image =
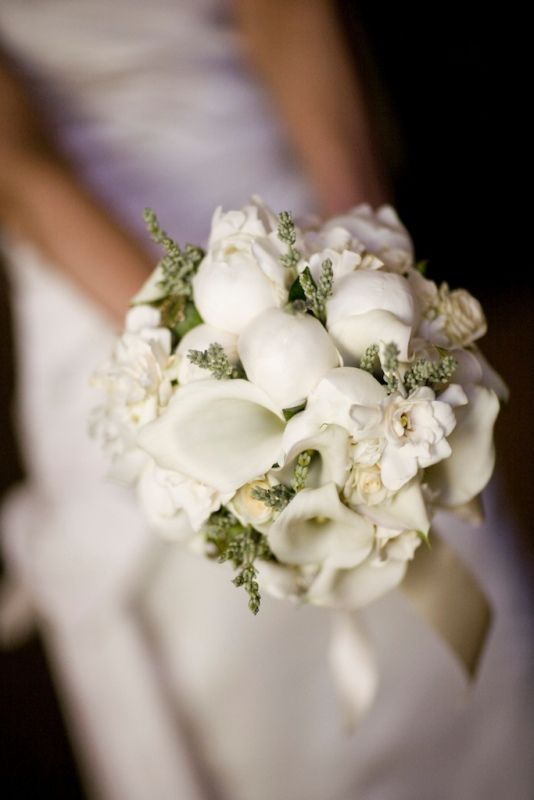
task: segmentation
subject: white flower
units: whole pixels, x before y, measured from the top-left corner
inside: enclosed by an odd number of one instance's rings
[[[213,343],[217,343],[222,346],[231,364],[236,364],[238,359],[237,352],[237,337],[233,334],[219,330],[207,324],[201,324],[188,331],[181,340],[176,350],[176,374],[180,384],[184,385],[193,381],[206,379],[212,377],[210,371],[191,363],[188,356],[190,349],[204,351]]]
[[[179,473],[159,468],[154,462],[150,461],[144,470],[137,487],[140,500],[150,523],[157,531],[168,538],[183,540],[189,538],[195,532],[199,531],[210,515],[228,501],[232,494],[223,494],[204,484],[190,479]]]
[[[224,213],[219,208],[214,215],[208,250],[193,280],[194,302],[205,322],[219,329],[238,334],[256,317],[265,310],[283,305],[287,300],[287,272],[278,260],[283,248],[276,235],[276,219],[268,209],[256,202],[245,207],[241,210]]]
[[[413,261],[413,247],[409,234],[400,221],[394,209],[390,206],[384,205],[375,211],[367,204],[361,204],[345,214],[334,217],[326,221],[322,228],[323,232],[337,231],[337,238],[341,238],[340,229],[347,232],[353,249],[359,243],[361,248],[379,257],[389,269],[398,271],[407,269]]]
[[[272,488],[267,480],[257,480],[248,483],[241,487],[232,498],[228,506],[241,523],[245,525],[251,524],[255,527],[262,526],[271,521],[273,516],[273,508],[262,501],[257,499],[252,493],[255,488],[268,489]]]
[[[457,411],[457,425],[449,440],[452,452],[449,458],[433,467],[426,473],[430,488],[438,493],[438,504],[450,507],[463,505],[469,502],[481,492],[488,482],[493,471],[495,456],[493,438],[493,428],[499,409],[499,400],[494,390],[481,386],[466,386],[465,390],[469,403]]]
[[[359,430],[352,417],[351,412],[354,406],[378,406],[386,395],[386,389],[368,372],[357,368],[347,367],[339,367],[328,372],[309,395],[306,409],[292,418],[288,423],[284,435],[283,446],[286,453],[298,443],[318,433],[328,425],[340,426],[350,433]]]
[[[353,464],[352,468],[344,488],[344,496],[348,504],[351,508],[358,509],[359,506],[373,506],[383,502],[387,497],[389,493],[382,481],[380,469],[376,464],[370,466],[358,464]]]
[[[408,562],[399,559],[387,558],[381,561],[372,553],[359,565],[353,568],[337,568],[325,564],[311,585],[306,595],[306,600],[313,605],[349,610],[362,608],[397,587],[405,576]]]
[[[368,503],[356,505],[355,510],[365,516],[381,528],[399,530],[415,530],[427,535],[430,528],[430,519],[424,494],[421,484],[417,479],[413,479],[396,492],[388,491],[385,497],[377,504]]]
[[[178,387],[164,414],[139,431],[138,442],[154,459],[160,467],[178,472],[223,492],[234,492],[245,484],[264,474],[280,459],[282,452],[282,438],[285,422],[281,413],[266,393],[250,382],[238,379],[222,380],[206,379]]]
[[[168,402],[172,394],[173,364],[170,332],[163,328],[149,326],[159,324],[159,312],[149,307],[140,306],[129,311],[126,321],[126,331],[118,340],[111,358],[92,376],[92,383],[106,393],[104,404],[93,413],[92,432],[101,442],[113,461],[112,477],[123,482],[130,482],[136,478],[145,461],[136,444],[136,432],[143,426],[157,417]]]
[[[399,347],[401,360],[407,360],[409,344],[413,326],[416,320],[416,307],[409,283],[404,277],[381,270],[358,270],[347,275],[334,283],[332,296],[327,300],[327,328],[340,351],[346,364],[353,364],[357,363],[369,345],[380,341],[393,342]]]
[[[284,563],[297,565],[315,564],[327,561],[334,566],[354,566],[362,562],[370,552],[373,544],[373,525],[341,503],[335,484],[331,483],[316,489],[304,489],[296,495],[273,523],[268,534],[269,544],[274,554]]]
[[[280,408],[290,408],[302,403],[320,380],[330,369],[339,365],[340,361],[339,355],[332,341],[323,327],[317,320],[309,315],[293,315],[278,309],[270,309],[259,316],[246,328],[239,339],[238,352],[249,381],[259,386],[268,393]]]
[[[450,347],[467,347],[486,333],[487,325],[480,302],[464,289],[458,289],[451,291],[445,282],[438,288],[435,284],[420,277],[410,276],[412,283],[419,295],[423,318],[420,327],[420,333],[425,339],[438,345]]]
[[[349,455],[349,437],[347,431],[340,426],[331,424],[322,426],[315,434],[303,439],[298,437],[292,445],[293,433],[290,428],[291,424],[297,417],[293,417],[286,428],[283,441],[284,451],[283,466],[272,471],[272,476],[284,484],[290,484],[293,478],[295,467],[295,461],[300,453],[307,450],[314,450],[314,456],[306,480],[306,488],[316,488],[325,484],[333,482],[341,489],[345,483],[350,464]],[[289,430],[289,436],[285,435]]]
[[[356,439],[383,438],[383,449],[380,461],[382,480],[385,486],[395,492],[416,475],[419,468],[425,468],[450,456],[451,448],[446,438],[456,426],[456,419],[450,404],[436,399],[434,392],[427,386],[415,390],[409,397],[405,398],[398,394],[390,395],[382,404],[382,418],[377,426],[376,421],[377,408],[354,408],[351,413],[354,420],[361,427]],[[459,386],[448,395],[454,405],[468,401]]]
[[[379,544],[382,559],[389,559],[404,562],[412,560],[418,547],[421,545],[421,538],[415,530],[409,530],[399,531],[379,527],[376,532],[376,536]]]

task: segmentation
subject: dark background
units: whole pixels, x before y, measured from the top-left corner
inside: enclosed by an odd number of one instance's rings
[[[415,238],[417,257],[429,259],[429,277],[468,288],[480,298],[488,316],[489,332],[483,347],[491,362],[510,384],[512,403],[500,416],[497,434],[500,464],[524,531],[517,544],[531,566],[533,552],[529,524],[534,512],[530,477],[534,471],[533,459],[531,366],[534,362],[533,294],[527,221],[513,193],[510,176],[525,174],[527,149],[521,146],[521,102],[512,106],[509,99],[517,88],[518,68],[509,68],[518,43],[505,32],[502,12],[470,4],[344,3],[338,4],[351,49],[369,86],[369,97],[386,160],[393,175],[398,211]],[[24,645],[0,654],[0,783],[6,796],[34,797],[46,792],[57,800],[83,797],[39,638],[35,636]],[[3,278],[0,282],[0,493],[23,475],[8,417],[14,378],[6,286]]]

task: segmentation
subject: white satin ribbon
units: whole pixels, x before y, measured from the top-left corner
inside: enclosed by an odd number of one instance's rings
[[[434,630],[449,646],[464,669],[468,679],[474,679],[491,621],[491,612],[486,598],[470,571],[437,534],[433,532],[431,548],[420,546],[400,588],[413,606]],[[379,678],[372,647],[367,634],[356,612],[341,612],[334,617],[329,654],[330,666],[340,701],[345,725],[349,731],[355,727],[372,704],[376,694]]]

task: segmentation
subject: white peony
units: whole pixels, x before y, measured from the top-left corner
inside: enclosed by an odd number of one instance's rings
[[[358,270],[347,275],[334,283],[332,296],[327,300],[327,327],[346,364],[351,365],[357,364],[368,346],[381,341],[388,343],[393,342],[399,347],[401,360],[407,360],[410,339],[417,315],[416,305],[409,283],[404,277],[381,270]]]
[[[219,329],[238,334],[256,317],[265,310],[283,305],[287,300],[287,289],[288,275],[279,258],[283,248],[276,235],[276,217],[257,201],[240,210],[223,213],[219,208],[214,215],[208,250],[193,280],[193,287],[195,304],[205,322]]]
[[[239,355],[249,381],[259,386],[268,393],[280,408],[291,408],[303,402],[319,381],[328,371],[340,364],[340,357],[332,341],[319,321],[307,314],[294,315],[278,309],[270,309],[259,316],[245,329],[239,339],[238,346]]]
[[[333,217],[324,223],[321,232],[328,233],[335,231],[338,241],[341,237],[340,231],[345,231],[353,249],[359,245],[359,252],[364,250],[379,257],[391,271],[404,271],[413,263],[413,244],[407,231],[400,221],[395,211],[391,206],[385,205],[375,211],[367,204],[361,204],[345,214]]]
[[[184,385],[193,381],[205,379],[212,377],[210,371],[191,363],[188,356],[190,350],[205,351],[213,342],[221,345],[231,364],[235,365],[238,361],[237,348],[237,337],[233,334],[225,331],[221,331],[207,324],[202,324],[195,327],[183,336],[176,350],[176,375],[180,384]]]

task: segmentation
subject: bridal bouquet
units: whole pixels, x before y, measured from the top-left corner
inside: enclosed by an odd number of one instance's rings
[[[132,301],[123,332],[111,356],[93,378],[105,397],[92,419],[92,431],[110,455],[112,477],[134,485],[148,521],[157,531],[212,559],[232,564],[235,584],[246,591],[251,612],[258,612],[262,592],[323,606],[357,610],[401,584],[419,554],[434,547],[432,516],[441,509],[476,517],[478,496],[489,480],[494,466],[493,427],[506,388],[475,345],[487,328],[479,302],[466,291],[426,279],[424,263],[414,263],[412,242],[391,206],[374,211],[366,204],[324,222],[314,218],[297,225],[287,211],[276,215],[256,197],[240,211],[215,211],[206,251],[188,244],[183,250],[161,229],[153,212],[146,211],[147,227],[166,252],[146,284]]]

